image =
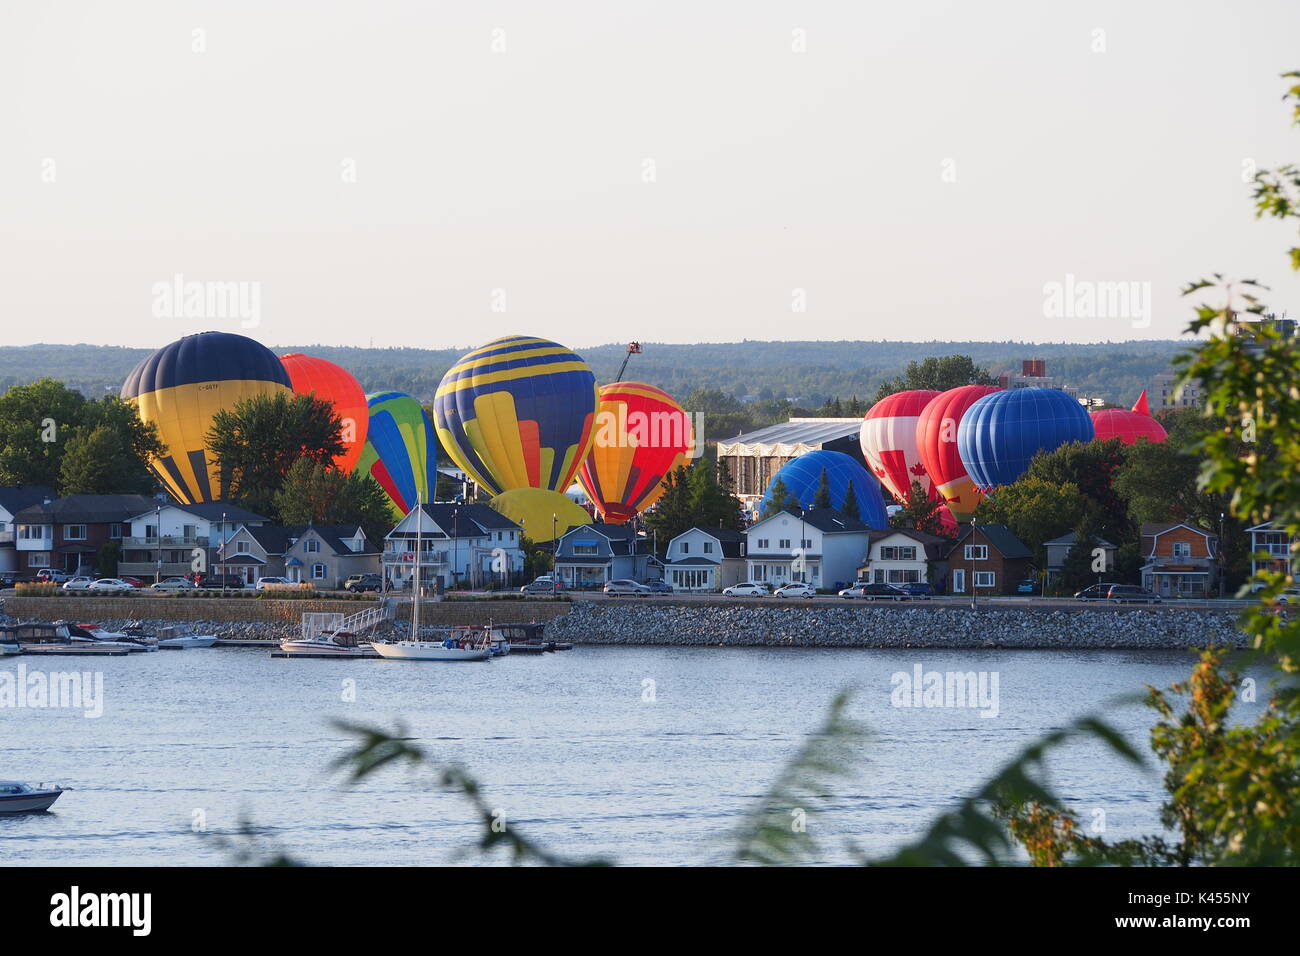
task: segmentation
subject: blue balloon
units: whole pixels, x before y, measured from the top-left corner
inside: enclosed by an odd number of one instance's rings
[[[771,501],[771,487],[779,479],[804,508],[810,507],[819,488],[823,468],[827,474],[833,508],[842,510],[849,483],[852,482],[861,521],[875,529],[888,528],[887,513],[879,481],[857,460],[844,453],[822,450],[816,450],[794,458],[779,470],[772,480],[760,504],[760,512]]]
[[[987,488],[1012,483],[1024,474],[1034,456],[1042,451],[1050,451],[1070,442],[1094,440],[1094,429],[1091,417],[1078,401],[1061,390],[1047,388],[1025,388],[994,392],[979,399],[969,407],[957,427],[957,453],[977,488]]]

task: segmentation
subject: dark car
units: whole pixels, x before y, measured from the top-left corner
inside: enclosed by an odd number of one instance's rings
[[[1018,594],[1027,594],[1032,595],[1038,593],[1038,586],[1036,581],[1032,578],[1022,580],[1017,583],[1016,590]]]
[[[673,594],[673,587],[662,580],[655,580],[644,584],[643,587],[646,592],[653,594]]]
[[[912,582],[901,585],[901,589],[913,597],[920,598],[927,598],[936,595],[937,592],[933,585],[928,582]]]
[[[1079,600],[1087,601],[1092,600],[1108,600],[1110,589],[1115,586],[1113,583],[1100,583],[1087,587],[1080,591],[1075,593],[1074,597]]]
[[[1162,602],[1162,598],[1154,592],[1142,587],[1133,585],[1112,585],[1107,595],[1107,600],[1123,603],[1142,603],[1153,604]]]
[[[380,575],[372,573],[351,575],[344,584],[344,589],[356,593],[381,590],[383,582]]]
[[[210,575],[205,577],[199,587],[203,589],[242,589],[250,587],[243,579],[236,575]]]
[[[912,596],[902,588],[885,583],[857,583],[851,587],[840,591],[838,596],[846,598],[858,598],[870,600],[882,599],[899,601],[904,600],[910,600]]]

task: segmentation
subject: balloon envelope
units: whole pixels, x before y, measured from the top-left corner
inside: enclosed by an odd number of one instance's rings
[[[375,479],[386,492],[398,513],[405,514],[415,507],[417,500],[428,503],[436,486],[436,467],[437,447],[430,422],[419,402],[407,394],[390,391],[367,395],[369,414],[367,440],[357,465],[357,471]]]
[[[842,511],[849,484],[852,483],[861,521],[875,529],[884,529],[889,525],[880,483],[857,460],[844,453],[824,450],[816,450],[792,459],[775,474],[760,504],[760,513],[771,501],[771,491],[778,478],[805,509],[811,507],[819,487],[822,471],[826,471],[831,495],[832,507]]]
[[[649,507],[662,495],[662,478],[688,462],[687,454],[693,446],[693,432],[689,415],[671,396],[656,387],[634,382],[621,382],[601,387],[591,451],[579,470],[578,479],[597,511],[607,523],[622,523]]]
[[[1042,451],[1051,451],[1071,441],[1091,441],[1094,436],[1092,420],[1077,400],[1060,390],[1047,388],[1025,388],[994,392],[975,401],[966,412],[958,427],[958,449],[961,460],[976,486],[983,489],[1012,483],[1023,474],[1036,454]]]
[[[365,393],[357,380],[342,367],[325,359],[295,353],[280,357],[289,377],[293,391],[297,394],[314,394],[317,398],[331,402],[335,413],[342,421],[345,452],[334,459],[334,465],[342,471],[351,472],[361,457],[368,433],[369,411]]]
[[[509,490],[493,498],[489,503],[492,508],[520,525],[524,536],[535,542],[549,542],[562,535],[570,528],[593,523],[589,513],[562,493],[542,489],[522,488]]]
[[[251,339],[234,333],[208,332],[183,337],[151,354],[132,370],[121,390],[121,397],[134,405],[141,420],[155,425],[165,449],[162,455],[148,464],[178,502],[190,504],[221,499],[219,464],[208,448],[206,438],[216,412],[233,408],[239,401],[261,395],[291,394],[289,375],[273,352]]]
[[[579,356],[555,342],[528,336],[517,335],[500,338],[463,356],[444,376],[434,396],[435,429],[442,446],[458,465],[493,495],[509,489],[530,487],[564,492],[572,483],[591,446],[597,398],[594,374]]]
[[[1000,390],[995,386],[965,385],[937,394],[923,409],[916,422],[916,441],[921,460],[937,491],[947,504],[948,510],[957,522],[970,522],[983,496],[975,486],[958,454],[958,427],[967,410],[979,399]]]
[[[1163,426],[1150,415],[1146,391],[1144,390],[1131,410],[1117,409],[1101,409],[1091,413],[1096,439],[1103,440],[1118,438],[1125,444],[1133,444],[1140,439],[1158,443],[1166,440],[1168,436]]]
[[[913,482],[917,481],[928,494],[931,490],[931,479],[921,459],[917,445],[917,420],[925,406],[940,393],[932,390],[909,390],[889,395],[871,407],[865,415],[860,430],[860,443],[864,457],[872,472],[899,503],[906,503]]]

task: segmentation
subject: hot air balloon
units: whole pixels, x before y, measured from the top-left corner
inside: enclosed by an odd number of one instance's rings
[[[561,536],[574,527],[593,523],[590,514],[564,494],[544,489],[528,488],[518,488],[509,490],[493,498],[489,503],[492,508],[521,526],[524,536],[535,542],[549,542]]]
[[[998,390],[995,386],[965,385],[940,393],[925,406],[917,420],[916,439],[920,458],[937,492],[943,497],[952,516],[957,522],[970,522],[983,496],[976,488],[958,454],[957,436],[959,423],[966,412],[975,401]]]
[[[592,450],[579,469],[578,480],[604,522],[622,523],[652,505],[662,494],[662,478],[687,462],[687,455],[693,445],[693,432],[689,414],[670,396],[656,387],[634,382],[621,382],[601,387]]]
[[[282,356],[280,360],[289,376],[295,394],[314,394],[317,398],[331,402],[342,423],[345,452],[334,459],[334,466],[345,472],[352,472],[362,454],[368,431],[369,411],[366,396],[361,386],[353,376],[339,365],[320,358],[296,353]]]
[[[810,507],[819,488],[822,471],[826,470],[833,508],[842,511],[848,487],[852,481],[861,521],[873,528],[882,530],[889,525],[884,501],[879,482],[855,458],[843,453],[818,449],[799,456],[786,463],[774,476],[760,504],[760,512],[771,502],[771,489],[779,479],[804,508]]]
[[[437,447],[430,422],[419,402],[412,397],[401,392],[390,391],[371,394],[367,398],[369,413],[367,440],[356,469],[359,473],[368,474],[380,484],[400,514],[405,514],[415,507],[416,501],[429,502],[436,485],[436,467]]]
[[[1076,399],[1057,389],[1033,387],[994,392],[975,401],[966,412],[958,426],[958,453],[970,477],[978,488],[985,489],[1013,482],[1025,472],[1034,456],[1041,451],[1051,451],[1071,441],[1091,441],[1094,436],[1092,420]]]
[[[875,404],[865,415],[860,432],[860,444],[867,463],[873,473],[898,502],[906,503],[913,481],[918,481],[926,492],[931,492],[931,479],[921,459],[917,445],[917,420],[925,406],[940,393],[932,390],[910,390],[889,395]]]
[[[1118,438],[1125,444],[1135,444],[1140,438],[1156,443],[1165,441],[1168,436],[1163,426],[1150,415],[1146,392],[1144,389],[1131,410],[1115,409],[1101,409],[1091,413],[1096,439],[1103,440]]]
[[[232,409],[239,401],[261,395],[291,394],[290,379],[279,359],[268,349],[252,339],[234,333],[206,332],[184,337],[154,352],[132,370],[121,390],[121,397],[134,405],[142,421],[155,424],[166,451],[149,466],[178,501],[189,504],[219,500],[221,492],[218,462],[209,452],[205,439],[217,411]]]
[[[435,429],[444,449],[461,468],[495,496],[506,490],[531,487],[560,492],[567,490],[590,449],[597,401],[595,376],[579,356],[558,343],[530,336],[516,335],[499,338],[465,355],[445,374],[434,396]]]

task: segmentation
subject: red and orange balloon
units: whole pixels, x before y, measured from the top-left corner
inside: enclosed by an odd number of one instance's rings
[[[958,453],[957,434],[962,417],[975,402],[986,395],[999,391],[998,387],[981,385],[965,385],[939,393],[924,406],[916,421],[916,443],[920,459],[936,490],[944,499],[953,518],[959,522],[970,522],[983,495],[976,487]]]
[[[351,472],[360,458],[366,443],[370,413],[365,393],[356,378],[340,366],[327,360],[297,353],[281,356],[280,361],[288,375],[295,394],[315,394],[317,398],[331,402],[343,426],[344,453],[335,459],[334,466],[345,472]]]
[[[1101,409],[1091,413],[1096,439],[1101,440],[1119,438],[1123,444],[1135,444],[1140,438],[1155,443],[1164,442],[1168,436],[1163,426],[1150,414],[1146,391],[1144,390],[1131,410],[1117,409]]]

